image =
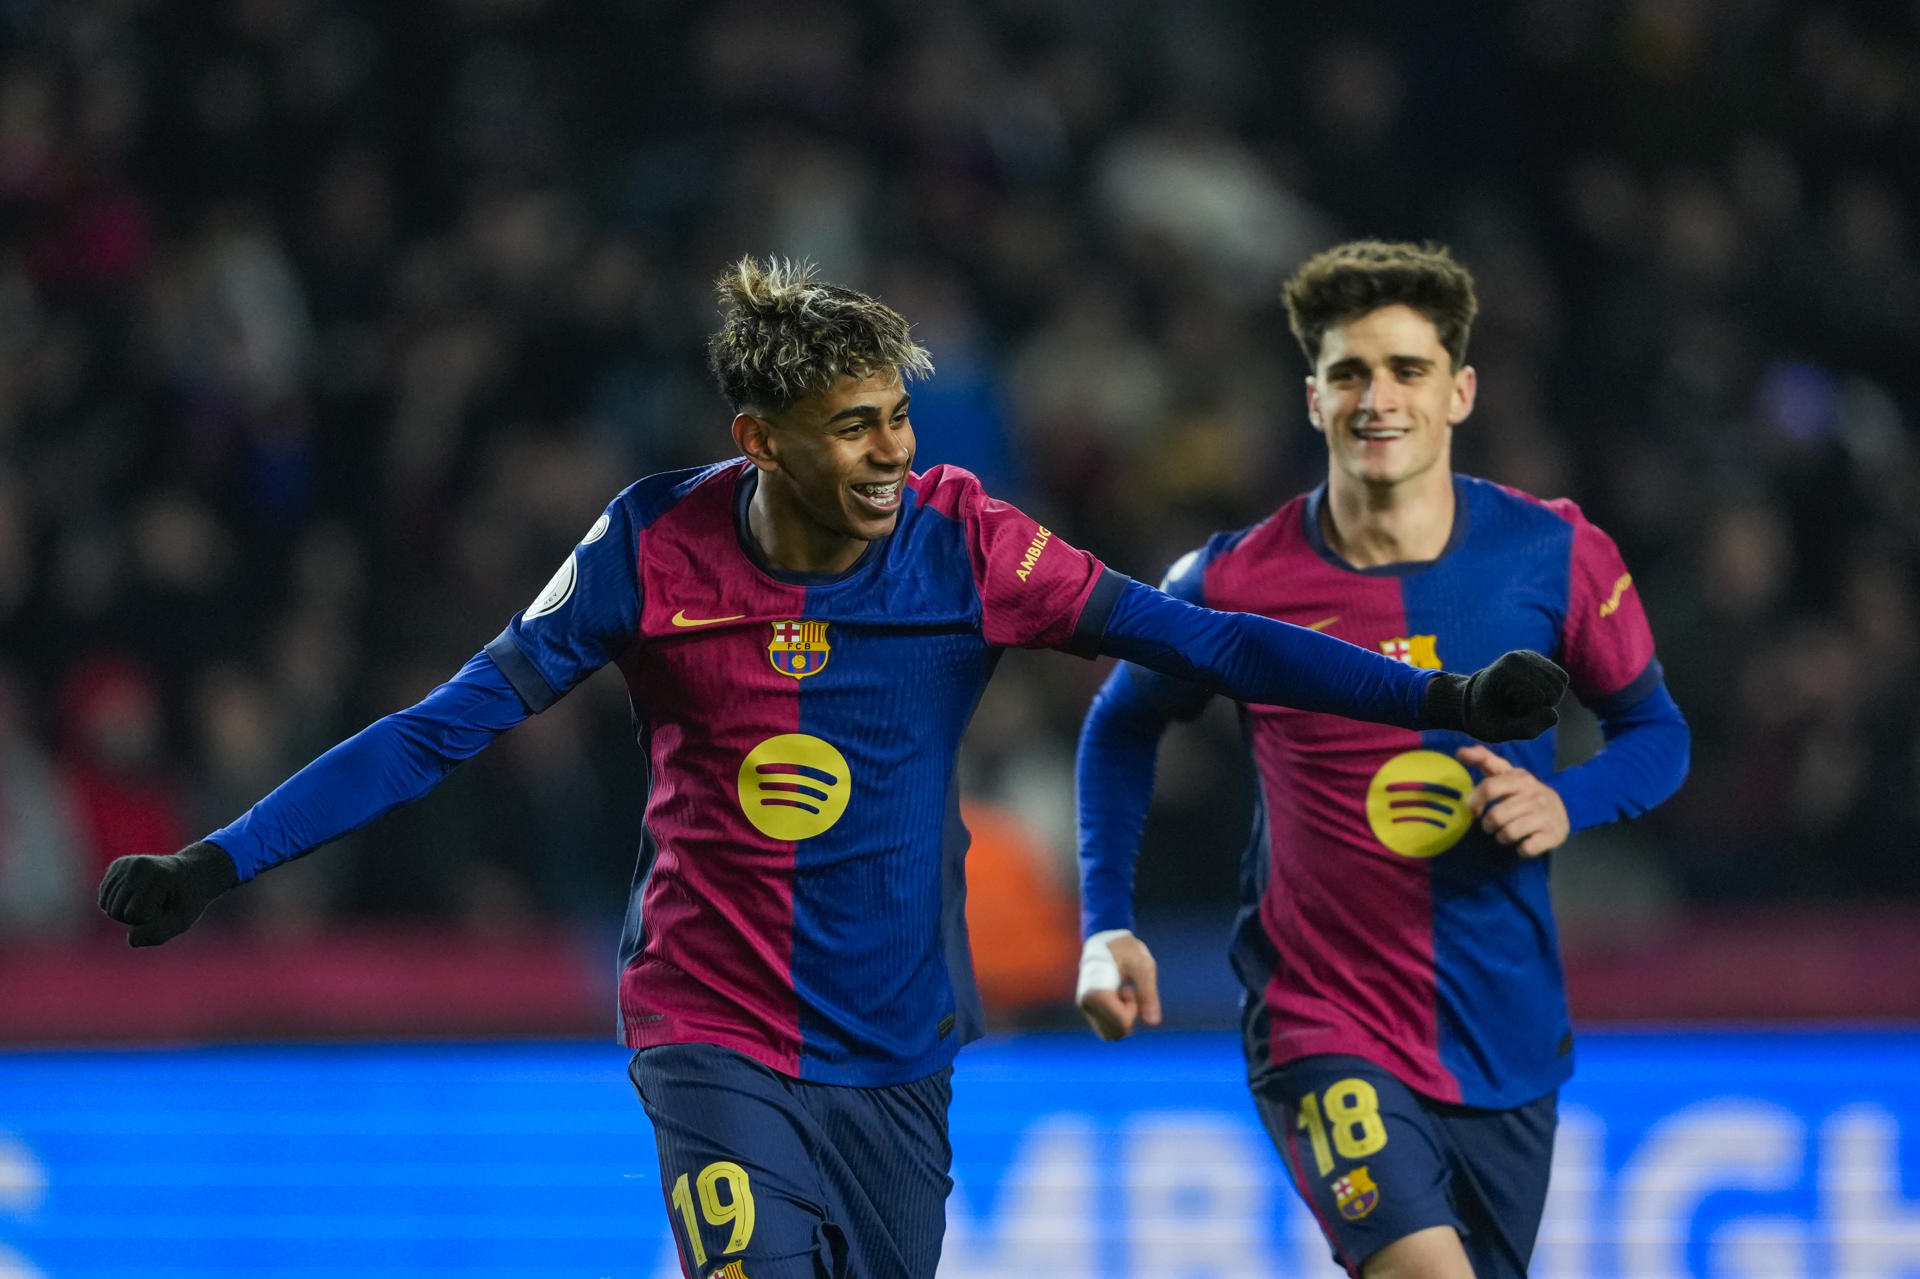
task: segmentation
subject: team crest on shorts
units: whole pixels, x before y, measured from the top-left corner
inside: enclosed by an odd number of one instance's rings
[[[768,656],[774,669],[797,679],[813,675],[823,670],[830,656],[830,645],[826,638],[828,622],[822,621],[788,620],[772,623],[772,637],[768,645]]]
[[[1335,1195],[1338,1211],[1347,1220],[1356,1221],[1368,1215],[1379,1203],[1379,1191],[1366,1166],[1362,1165],[1333,1181],[1331,1187]]]

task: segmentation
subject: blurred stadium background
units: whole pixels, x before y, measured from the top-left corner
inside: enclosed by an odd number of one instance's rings
[[[0,1274],[669,1273],[652,1148],[611,1044],[611,957],[644,794],[620,681],[605,672],[408,809],[221,902],[191,937],[135,956],[91,904],[112,857],[170,850],[223,823],[324,746],[432,688],[526,604],[613,490],[641,474],[725,455],[725,411],[701,367],[713,273],[743,251],[805,256],[902,310],[939,367],[914,401],[922,462],[957,461],[1121,570],[1149,579],[1213,529],[1251,523],[1320,473],[1276,282],[1315,248],[1357,234],[1447,242],[1479,275],[1481,405],[1459,436],[1460,469],[1582,503],[1633,566],[1695,747],[1687,788],[1648,820],[1578,837],[1554,868],[1581,1050],[1538,1275],[1920,1274],[1920,361],[1920,3],[1495,0],[1455,7],[1371,0],[1313,10],[1246,0],[725,0],[712,4],[593,0],[0,0],[0,1041]],[[1176,1034],[1107,1051],[1073,1031],[1072,744],[1100,666],[1018,653],[1004,663],[967,742],[975,946],[1003,1037],[962,1056],[955,1116],[957,1191],[945,1275],[1329,1275],[1239,1091],[1224,943],[1248,801],[1230,716],[1218,714],[1168,739],[1141,875],[1142,931],[1160,952]]]

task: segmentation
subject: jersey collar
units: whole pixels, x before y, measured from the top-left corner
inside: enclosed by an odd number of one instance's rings
[[[1310,546],[1326,562],[1344,571],[1367,576],[1406,577],[1426,571],[1450,556],[1464,541],[1470,523],[1469,490],[1462,476],[1455,474],[1452,479],[1456,502],[1453,523],[1448,540],[1440,555],[1431,560],[1405,561],[1366,567],[1353,565],[1329,546],[1321,529],[1319,516],[1326,497],[1327,485],[1325,480],[1309,494],[1302,508],[1303,532]]]
[[[882,538],[867,544],[850,567],[835,573],[793,571],[775,567],[768,561],[751,532],[748,515],[751,500],[757,488],[759,471],[749,463],[744,466],[734,494],[733,517],[737,541],[744,554],[760,572],[781,583],[802,586],[821,586],[846,581],[883,557],[885,546],[899,530],[899,517],[895,522],[894,530]],[[902,518],[906,509],[906,487],[903,483]]]

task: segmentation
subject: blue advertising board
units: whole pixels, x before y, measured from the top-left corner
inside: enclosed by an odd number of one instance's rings
[[[0,1054],[0,1279],[100,1276],[544,1275],[660,1279],[677,1274],[649,1132],[614,1046],[489,1044]],[[1583,1038],[1577,1080],[1564,1091],[1552,1191],[1532,1274],[1547,1279],[1920,1275],[1920,1034],[1811,1033],[1606,1033]],[[1116,1046],[1073,1035],[990,1041],[964,1052],[956,1072],[953,1130],[956,1182],[940,1279],[1338,1275],[1247,1104],[1234,1039],[1214,1036],[1148,1036]]]

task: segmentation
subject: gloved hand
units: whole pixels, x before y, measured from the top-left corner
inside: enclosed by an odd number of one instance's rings
[[[190,928],[210,902],[239,882],[235,865],[226,852],[215,844],[201,840],[174,854],[162,856],[144,855],[120,857],[109,865],[101,883],[98,900],[103,911],[116,922],[129,925],[128,942],[133,947],[160,945]]]
[[[1469,676],[1442,672],[1429,683],[1425,699],[1425,712],[1434,727],[1462,731],[1484,742],[1500,742],[1533,738],[1559,722],[1556,707],[1568,684],[1568,674],[1552,660],[1528,649],[1507,652],[1486,667]]]

